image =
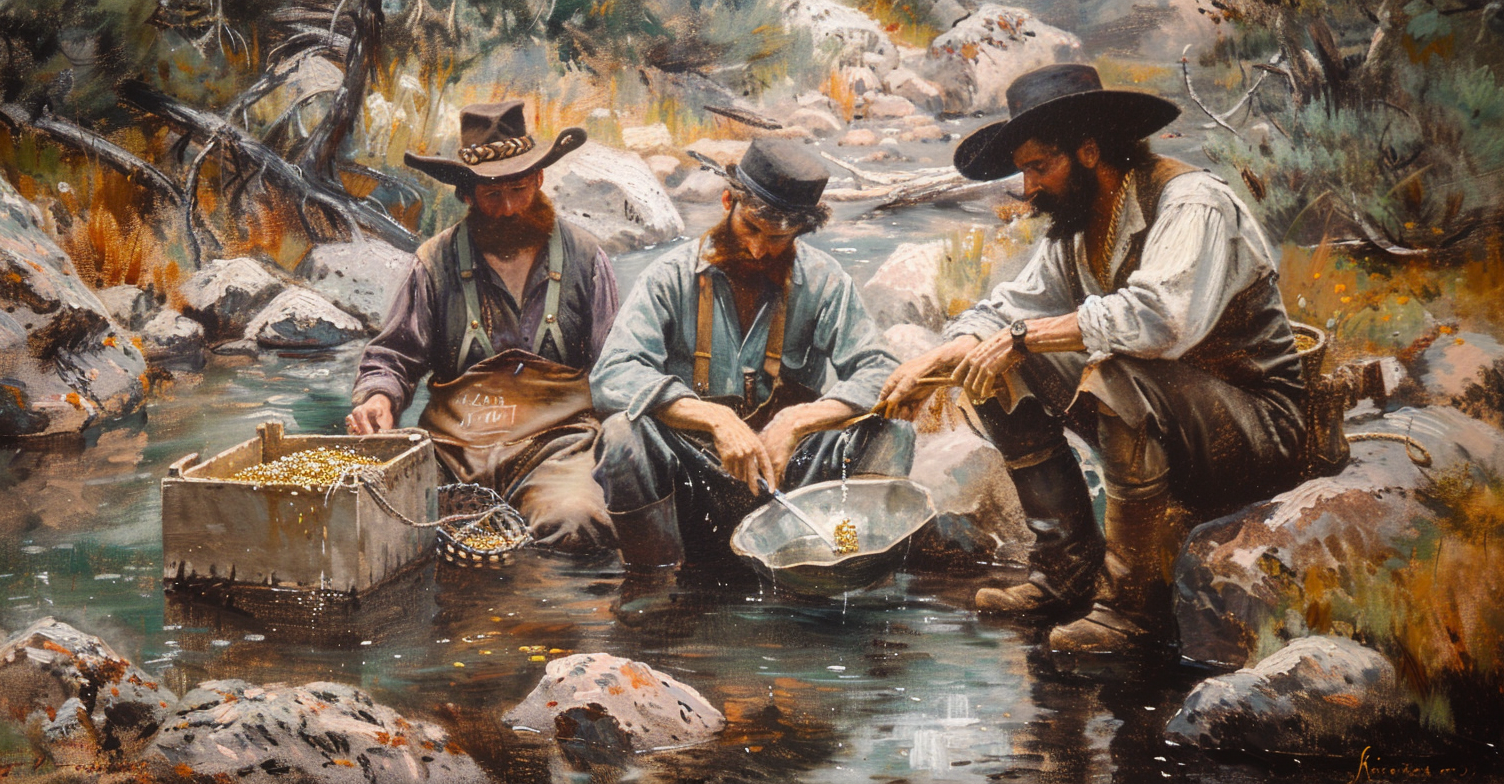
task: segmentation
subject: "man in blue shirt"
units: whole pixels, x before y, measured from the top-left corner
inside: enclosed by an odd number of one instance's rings
[[[727,174],[723,220],[702,237],[664,255],[647,268],[620,311],[590,378],[595,407],[614,414],[604,422],[595,476],[604,490],[626,566],[635,570],[723,556],[736,522],[759,503],[758,480],[787,489],[841,477],[843,466],[849,474],[907,475],[913,455],[913,430],[909,424],[872,418],[845,430],[831,429],[872,407],[885,380],[897,366],[849,277],[832,258],[797,239],[824,224],[830,212],[819,200],[829,176],[821,163],[788,141],[759,139]]]

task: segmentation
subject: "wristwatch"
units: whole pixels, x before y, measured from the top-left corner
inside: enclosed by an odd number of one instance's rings
[[[1014,350],[1020,353],[1028,353],[1029,350],[1026,344],[1026,339],[1028,332],[1028,328],[1026,322],[1021,319],[1013,322],[1009,329],[1012,340],[1012,346]]]

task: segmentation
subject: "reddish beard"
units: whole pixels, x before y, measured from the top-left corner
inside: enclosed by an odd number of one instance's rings
[[[724,219],[709,231],[709,237],[707,261],[721,269],[732,279],[745,280],[765,279],[779,286],[783,285],[792,266],[796,251],[795,245],[791,242],[787,251],[781,254],[760,259],[752,257],[736,236],[731,226],[731,216],[729,212]]]
[[[472,208],[467,219],[476,243],[483,251],[505,255],[521,250],[540,247],[548,241],[555,227],[556,214],[551,201],[541,192],[536,194],[530,206],[518,214],[490,219],[478,210]]]

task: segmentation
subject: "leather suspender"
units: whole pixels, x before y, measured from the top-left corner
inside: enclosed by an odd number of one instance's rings
[[[466,306],[466,330],[462,339],[456,363],[456,373],[463,373],[472,344],[478,342],[488,358],[496,353],[480,317],[481,310],[474,275],[473,255],[468,228],[468,221],[463,221],[456,232],[459,273]]]
[[[564,258],[561,228],[556,224],[548,242],[548,280],[545,298],[544,315],[540,322],[533,341],[532,353],[541,355],[545,336],[552,336],[557,351],[561,360],[566,360],[564,338],[558,322],[558,312],[561,294],[561,286]]]
[[[709,394],[713,339],[714,285],[708,269],[698,275],[698,303],[696,341],[694,354],[693,387],[695,393],[704,396]],[[781,357],[784,338],[788,289],[783,294],[775,304],[770,319],[763,366],[771,381],[777,381],[781,371]]]
[[[480,318],[481,309],[475,280],[473,251],[470,240],[467,222],[462,222],[456,235],[459,274],[466,307],[466,330],[462,339],[456,363],[456,373],[462,373],[472,345],[478,342],[488,358],[497,353]],[[532,353],[540,355],[546,337],[551,335],[561,360],[565,360],[565,341],[557,319],[561,295],[564,258],[561,228],[556,224],[548,242],[548,278],[545,296],[544,313],[534,337]]]

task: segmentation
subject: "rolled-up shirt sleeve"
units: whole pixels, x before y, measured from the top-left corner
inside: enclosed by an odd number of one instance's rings
[[[593,401],[596,408],[609,413],[624,411],[634,420],[676,400],[696,395],[683,381],[666,371],[667,338],[676,328],[673,288],[668,280],[674,273],[674,268],[666,264],[649,265],[625,301],[606,338],[590,378]]]
[[[598,250],[594,265],[591,316],[591,326],[589,338],[589,354],[586,367],[593,366],[600,356],[607,337],[613,325],[619,309],[619,293],[613,265],[604,250]]]
[[[989,296],[955,318],[943,330],[942,337],[948,341],[968,334],[984,339],[1009,326],[1016,320],[1062,315],[1073,310],[1069,281],[1064,268],[1066,260],[1059,241],[1045,241],[1039,245],[1030,261],[1014,280],[1000,283]]]
[[[1248,224],[1231,197],[1192,179],[1173,194],[1168,188],[1157,219],[1147,235],[1139,267],[1115,293],[1087,297],[1077,311],[1084,344],[1093,352],[1117,353],[1149,359],[1177,359],[1208,336],[1233,298],[1261,276],[1274,271],[1261,234]]]
[[[367,346],[362,355],[352,394],[352,402],[358,406],[375,394],[384,394],[393,401],[395,414],[399,414],[409,406],[418,383],[429,370],[428,359],[434,335],[435,291],[426,269],[415,259],[407,277],[398,288],[381,331]]]
[[[821,299],[821,311],[815,325],[815,341],[829,357],[838,380],[825,391],[821,398],[841,400],[859,411],[866,411],[875,406],[882,386],[899,363],[889,350],[876,324],[866,310],[850,278],[844,275],[833,275],[828,278],[830,291]]]

